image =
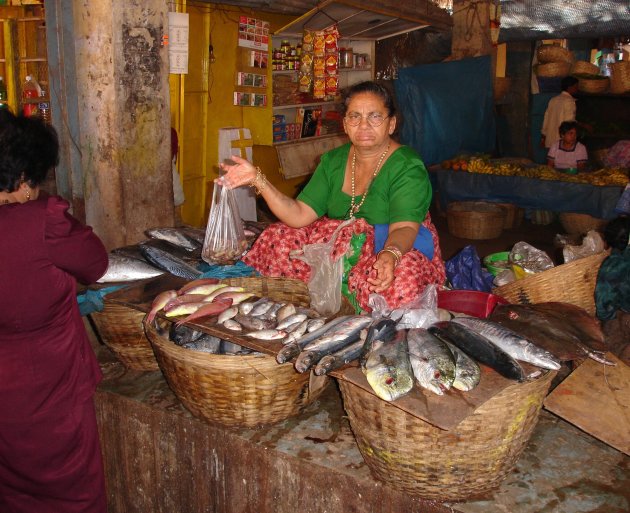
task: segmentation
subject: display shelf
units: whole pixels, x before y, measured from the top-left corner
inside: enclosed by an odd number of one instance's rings
[[[330,101],[321,101],[305,103],[290,104],[284,105],[274,105],[274,110],[285,110],[303,107],[311,107],[323,105],[338,105],[340,101],[336,100]]]
[[[291,140],[279,142],[274,142],[273,145],[275,147],[282,146],[286,146],[298,144],[307,142],[313,140],[320,140],[339,136],[344,135],[343,131],[338,132],[309,137],[299,138]]]

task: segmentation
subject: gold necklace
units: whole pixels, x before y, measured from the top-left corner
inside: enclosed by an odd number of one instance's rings
[[[355,181],[356,159],[356,150],[353,148],[353,155],[351,165],[351,204],[347,216],[348,219],[352,218],[361,208],[365,200],[372,182],[378,173],[385,157],[391,147],[389,143],[386,150],[382,153],[371,178],[367,185],[360,202],[355,206]]]

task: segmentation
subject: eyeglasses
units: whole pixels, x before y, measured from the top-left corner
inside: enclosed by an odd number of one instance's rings
[[[376,112],[372,112],[367,115],[366,118],[369,124],[373,127],[377,127],[382,125],[383,123],[389,116],[384,116],[380,113]],[[346,123],[351,126],[358,126],[361,122],[363,118],[363,115],[358,113],[351,113],[345,116]]]

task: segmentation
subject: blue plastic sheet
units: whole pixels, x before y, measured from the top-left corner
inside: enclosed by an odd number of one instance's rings
[[[125,287],[127,285],[117,285],[95,290],[89,289],[85,292],[77,296],[77,300],[79,305],[79,309],[82,316],[88,315],[94,312],[98,312],[102,311],[104,307],[104,303],[103,299],[107,294]]]
[[[460,153],[493,152],[496,139],[491,63],[489,55],[475,58],[399,69],[399,77],[394,84],[400,111],[404,114],[401,132],[401,141],[417,151],[427,165],[438,163]]]
[[[220,279],[224,278],[247,277],[258,276],[259,274],[256,270],[239,260],[233,265],[226,265],[225,266],[204,264],[198,267],[203,274],[199,278],[216,278]]]
[[[467,290],[472,290],[486,292],[491,292],[494,278],[491,273],[483,268],[480,259],[474,246],[468,245],[445,263],[447,278],[454,289]]]

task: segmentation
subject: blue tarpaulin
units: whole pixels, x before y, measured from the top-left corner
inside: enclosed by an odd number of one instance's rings
[[[461,60],[399,69],[399,79],[394,83],[399,107],[403,114],[403,122],[401,132],[401,142],[415,149],[421,156],[426,165],[435,164],[461,153],[490,153],[494,151],[496,139],[491,64],[489,55]]]

